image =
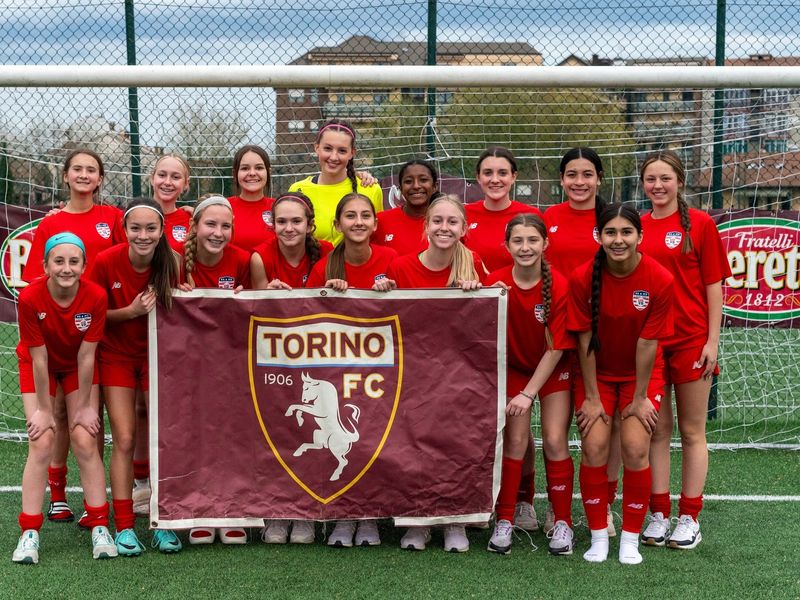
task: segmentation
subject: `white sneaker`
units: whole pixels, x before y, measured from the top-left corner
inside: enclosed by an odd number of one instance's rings
[[[355,545],[362,547],[380,545],[381,542],[377,525],[377,521],[373,520],[362,520],[358,522],[355,538]]]
[[[16,548],[13,553],[12,558],[12,562],[22,564],[37,564],[39,560],[39,534],[37,530],[30,529],[22,532]]]
[[[444,527],[444,551],[461,553],[469,551],[469,541],[466,535],[465,527],[463,525],[451,524]]]
[[[550,538],[549,547],[549,552],[554,555],[571,555],[573,552],[573,531],[565,521],[559,519],[555,524],[548,536]]]
[[[219,534],[220,540],[223,544],[230,545],[241,545],[247,543],[247,532],[242,528],[219,528]]]
[[[189,541],[190,545],[200,545],[211,544],[214,542],[216,535],[216,528],[198,527],[200,528],[191,528],[189,535]]]
[[[327,542],[329,546],[340,547],[344,547],[348,548],[353,546],[353,540],[357,525],[355,521],[345,520],[336,522],[336,524]]]
[[[132,492],[133,508],[134,515],[145,516],[150,515],[150,505],[151,489],[149,483],[149,479],[145,485],[136,484],[134,487]]]
[[[607,510],[607,529],[609,537],[616,537],[617,533],[615,528],[613,514],[611,511],[610,505]]]
[[[494,532],[489,541],[487,548],[490,552],[495,552],[501,554],[508,554],[511,552],[512,540],[512,536],[514,525],[507,520],[501,520],[496,523]]]
[[[545,534],[549,534],[554,528],[555,524],[555,516],[551,505],[548,505],[545,520],[543,526],[543,530]]]
[[[431,540],[431,531],[429,527],[410,527],[406,532],[401,539],[400,544],[401,549],[414,550],[420,551],[425,550],[426,546]]]
[[[314,521],[298,520],[293,520],[292,525],[291,534],[289,540],[291,544],[312,544],[315,540],[315,528]]]
[[[290,520],[281,519],[266,520],[266,526],[262,531],[261,539],[264,543],[271,544],[285,544],[288,540]]]
[[[669,537],[669,519],[664,517],[663,513],[656,512],[648,516],[648,524],[641,536],[641,542],[646,545],[663,547]]]
[[[114,540],[106,526],[95,526],[92,530],[91,534],[93,559],[99,559],[118,557],[118,551]]]
[[[689,550],[695,548],[702,540],[699,523],[693,519],[690,515],[680,515],[676,527],[669,536],[667,544],[669,548]]]
[[[518,502],[515,507],[514,520],[514,525],[519,527],[524,530],[529,531],[538,531],[539,525],[534,507],[531,503],[525,502]]]

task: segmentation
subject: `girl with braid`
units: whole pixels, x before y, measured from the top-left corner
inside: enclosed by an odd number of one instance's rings
[[[508,222],[504,242],[515,263],[489,274],[485,284],[501,284],[509,289],[507,336],[508,349],[506,426],[504,432],[502,476],[496,511],[496,526],[488,545],[489,552],[510,553],[516,500],[530,433],[532,403],[537,395],[541,403],[543,437],[546,451],[551,440],[564,438],[562,419],[564,411],[569,411],[569,362],[563,359],[564,351],[574,348],[574,339],[566,331],[567,282],[560,273],[553,270],[544,256],[549,241],[544,222],[537,214],[519,214]],[[564,502],[554,502],[556,522],[549,545],[550,552],[556,555],[572,554],[573,538],[571,514],[572,476],[570,470],[568,479],[559,472],[553,472],[552,463],[546,463],[548,486],[564,488],[559,497]]]
[[[343,236],[333,227],[334,213],[338,202],[347,193],[357,193],[366,196],[372,204],[376,213],[383,209],[383,198],[381,189],[369,174],[356,174],[354,160],[356,153],[356,131],[347,121],[332,118],[319,129],[314,147],[320,166],[320,173],[291,184],[289,192],[301,192],[311,199],[317,219],[316,238],[336,244]]]
[[[240,248],[250,251],[264,241],[274,239],[272,210],[274,199],[266,196],[270,187],[271,167],[267,152],[258,145],[245,145],[236,152],[233,163],[233,178],[236,195],[229,198],[237,226],[231,242]]]
[[[609,544],[606,517],[608,498],[607,464],[613,414],[619,411],[623,467],[623,520],[618,559],[624,564],[637,564],[643,561],[637,545],[650,494],[651,476],[648,458],[650,437],[655,429],[664,392],[663,367],[659,341],[667,339],[673,334],[673,276],[654,259],[637,250],[643,236],[639,213],[629,205],[611,204],[604,209],[598,222],[601,244],[593,260],[576,269],[570,277],[567,328],[578,335],[578,355],[582,377],[575,381],[574,397],[577,423],[581,435],[582,453],[579,479],[583,504],[591,534],[591,547],[583,555],[588,562],[602,562],[607,559]]]
[[[108,307],[105,332],[99,346],[98,364],[103,395],[110,422],[113,442],[110,475],[116,534],[115,542],[120,556],[138,556],[144,549],[135,532],[132,494],[133,478],[133,458],[136,433],[135,399],[138,390],[148,403],[148,347],[147,314],[159,303],[169,311],[172,303],[172,290],[178,283],[178,261],[166,238],[163,212],[157,203],[148,199],[138,199],[131,202],[122,218],[129,243],[117,245],[98,254],[91,278],[108,294]],[[178,552],[183,548],[176,534],[169,530],[156,530],[151,545],[162,552]]]
[[[682,194],[686,179],[683,164],[676,153],[666,150],[646,156],[640,171],[644,191],[652,203],[652,211],[641,219],[645,234],[642,251],[667,268],[675,278],[676,314],[674,335],[664,341],[665,377],[667,384],[674,389],[683,456],[682,467],[682,488],[678,508],[678,525],[669,532],[670,501],[669,490],[670,466],[670,441],[673,429],[673,415],[669,391],[662,405],[650,452],[653,476],[649,523],[642,535],[644,544],[691,550],[702,540],[697,517],[702,507],[702,495],[708,468],[708,457],[705,433],[707,402],[714,375],[720,372],[717,363],[723,299],[721,282],[731,274],[726,253],[713,220],[704,212],[689,208]]]
[[[301,192],[282,194],[274,203],[272,211],[276,237],[266,241],[256,247],[251,258],[250,266],[253,289],[291,289],[297,287],[305,287],[310,271],[316,263],[334,248],[329,242],[317,240],[314,236],[315,226],[314,210],[310,200]]]

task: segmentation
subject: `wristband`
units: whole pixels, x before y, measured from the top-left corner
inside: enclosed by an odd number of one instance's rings
[[[535,396],[531,394],[527,393],[523,390],[522,389],[519,393],[519,395],[521,395],[527,398],[533,402],[535,401]]]

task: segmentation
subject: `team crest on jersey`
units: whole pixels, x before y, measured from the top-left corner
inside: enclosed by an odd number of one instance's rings
[[[381,280],[386,279],[387,275],[385,273],[381,273],[374,276],[374,281],[377,282]]]
[[[641,311],[647,308],[649,304],[650,298],[650,293],[644,290],[634,290],[632,297],[633,305],[637,310]]]
[[[79,313],[74,316],[74,322],[77,329],[82,332],[86,332],[89,328],[92,321],[92,317],[91,313]]]
[[[228,289],[233,290],[235,286],[235,278],[232,276],[221,276],[218,280],[218,289]]]
[[[544,304],[536,304],[534,308],[534,314],[536,319],[539,323],[544,324]]]
[[[601,242],[598,230],[596,226],[594,226],[592,232],[592,236],[594,241],[598,244],[602,243]]]
[[[96,224],[96,230],[99,235],[104,239],[109,239],[111,236],[111,227],[106,223],[102,222]]]
[[[665,238],[665,245],[670,249],[675,249],[681,244],[682,240],[682,232],[678,231],[671,231],[666,233]]]
[[[180,242],[184,242],[186,238],[187,232],[187,228],[182,225],[174,225],[172,229],[172,234],[175,241]]]
[[[266,210],[262,212],[262,219],[267,226],[271,228],[273,226],[272,211],[270,210]]]

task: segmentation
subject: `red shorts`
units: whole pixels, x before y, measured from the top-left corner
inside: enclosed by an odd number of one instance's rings
[[[137,360],[124,359],[115,355],[101,354],[98,361],[100,374],[100,382],[102,386],[113,386],[134,389],[138,388],[147,393],[149,384],[148,371],[148,361],[147,357]]]
[[[54,398],[57,391],[57,387],[60,385],[65,396],[79,389],[78,374],[77,369],[73,371],[57,372],[49,372],[49,395]],[[21,393],[36,393],[32,362],[25,360],[19,360],[19,380]],[[95,363],[92,384],[99,384],[99,371]]]
[[[548,379],[541,388],[538,395],[540,399],[556,392],[571,390],[572,368],[572,352],[565,352]],[[529,381],[533,373],[526,374],[511,367],[507,369],[507,397],[511,398],[523,390]]]
[[[635,389],[635,381],[611,381],[598,379],[597,384],[604,410],[610,416],[616,411],[621,411],[632,402]],[[654,407],[658,412],[665,392],[665,384],[662,377],[663,368],[656,364],[648,385],[647,394]],[[585,389],[583,379],[579,376],[574,383],[574,389],[575,411],[579,410],[585,399]]]
[[[692,382],[700,379],[704,370],[704,365],[698,361],[702,353],[703,344],[694,346],[670,349],[663,349],[664,360],[665,364],[664,373],[664,379],[667,384],[679,384]],[[717,376],[720,372],[718,363],[715,367],[713,374]]]

